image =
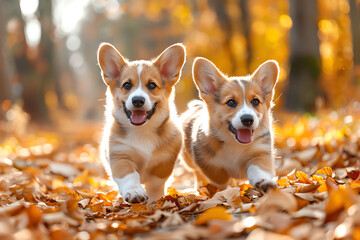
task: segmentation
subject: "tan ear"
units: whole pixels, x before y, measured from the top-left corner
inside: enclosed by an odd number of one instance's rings
[[[201,97],[202,96],[207,95],[213,95],[227,80],[217,67],[210,61],[204,58],[200,57],[196,58],[193,64],[193,78],[200,92]]]
[[[269,95],[271,98],[273,94],[273,90],[278,80],[279,72],[279,66],[276,60],[268,60],[259,66],[256,71],[252,74],[252,78],[251,76],[252,81],[256,81],[261,87],[263,94],[263,95],[266,99]]]
[[[171,46],[166,49],[158,56],[154,62],[154,65],[159,69],[161,76],[167,79],[169,83],[173,85],[174,84],[179,80],[181,73],[182,68],[184,65],[186,56],[186,52],[185,47],[181,44],[178,43]]]
[[[127,63],[115,47],[108,43],[103,43],[99,46],[98,53],[98,63],[102,71],[102,75],[104,82],[108,85],[110,85],[116,80],[120,77],[120,72],[121,74],[122,69]]]

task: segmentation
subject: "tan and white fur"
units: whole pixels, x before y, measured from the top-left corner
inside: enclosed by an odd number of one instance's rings
[[[274,156],[272,122],[272,116],[271,112],[274,89],[279,73],[279,68],[277,62],[272,60],[263,63],[252,75],[244,77],[228,77],[221,73],[213,63],[204,58],[197,58],[193,65],[193,78],[203,101],[195,100],[189,104],[189,108],[181,117],[184,135],[184,142],[182,150],[182,157],[188,167],[194,171],[197,181],[196,187],[210,183],[220,188],[224,188],[235,179],[244,179],[246,175],[251,185],[264,191],[278,186],[272,179],[274,175]]]
[[[106,99],[105,124],[101,147],[101,157],[106,170],[109,175],[118,186],[119,193],[127,202],[134,203],[142,202],[150,198],[150,202],[156,200],[164,194],[164,185],[172,171],[182,144],[182,133],[176,123],[177,112],[174,103],[174,94],[173,89],[180,77],[182,68],[185,62],[185,47],[181,44],[175,44],[163,51],[156,59],[149,61],[142,60],[129,62],[111,45],[103,42],[98,49],[98,60],[102,73],[102,78],[107,86]]]

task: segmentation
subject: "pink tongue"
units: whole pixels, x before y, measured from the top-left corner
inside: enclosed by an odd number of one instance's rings
[[[236,136],[237,136],[238,141],[239,141],[243,143],[248,143],[252,142],[253,137],[252,132],[250,129],[238,129],[237,132]]]
[[[147,115],[145,111],[136,110],[132,112],[131,119],[132,123],[137,124],[141,124],[145,122],[147,117]]]

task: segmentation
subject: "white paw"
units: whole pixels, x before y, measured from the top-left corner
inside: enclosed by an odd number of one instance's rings
[[[140,181],[140,175],[136,172],[134,172],[127,175],[122,178],[114,178],[115,183],[116,182],[118,186],[119,192],[122,196],[124,200],[130,203],[139,203],[143,202],[148,199],[148,196],[144,188],[141,186]]]
[[[251,164],[247,170],[247,174],[250,184],[256,188],[266,192],[270,189],[276,188],[278,187],[277,183],[272,180],[273,176],[272,174],[261,169],[259,166]]]
[[[255,182],[253,186],[265,192],[266,192],[270,189],[276,189],[278,186],[279,185],[275,182],[271,180],[261,179],[259,179],[259,180]]]
[[[136,186],[135,186],[127,188],[125,191],[123,191],[122,195],[125,200],[126,201],[130,203],[139,203],[143,202],[148,199],[148,196],[144,188],[140,185]]]

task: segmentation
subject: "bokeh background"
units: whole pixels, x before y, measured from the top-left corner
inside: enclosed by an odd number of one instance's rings
[[[176,88],[176,103],[180,112],[185,110],[187,102],[198,96],[191,79],[191,66],[194,58],[200,56],[210,59],[227,75],[246,75],[253,71],[265,60],[274,59],[279,62],[281,69],[280,79],[276,89],[276,102],[275,115],[284,112],[296,112],[313,114],[322,109],[336,109],[358,102],[360,95],[360,0],[206,0],[66,0],[0,0],[0,118],[15,122],[28,121],[38,124],[57,126],[73,126],[87,122],[102,122],[105,86],[100,77],[100,71],[96,61],[97,48],[101,42],[109,42],[116,46],[122,54],[131,60],[153,58],[173,43],[181,42],[187,47],[187,60],[182,77]],[[13,127],[20,131],[23,124],[13,123]]]

